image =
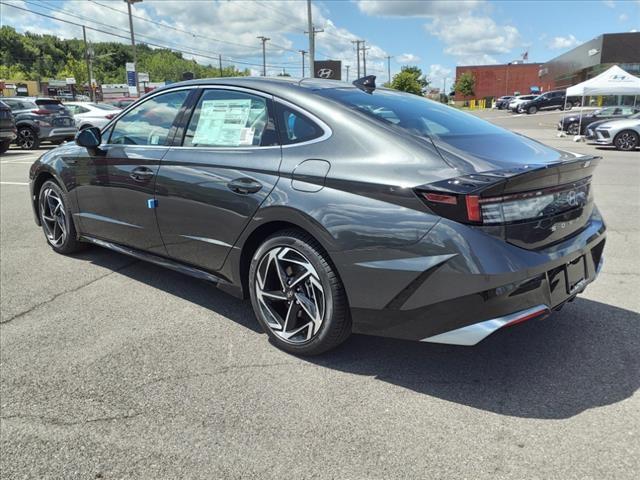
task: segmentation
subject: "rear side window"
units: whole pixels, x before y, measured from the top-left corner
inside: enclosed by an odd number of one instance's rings
[[[19,110],[34,110],[38,108],[36,104],[30,101],[16,100],[7,100],[9,99],[3,101],[14,111]]]
[[[267,99],[263,97],[233,90],[219,90],[211,89],[205,91],[200,98],[191,118],[182,146],[191,147],[212,147],[241,148],[277,145],[277,137],[274,123],[270,118]]]
[[[281,132],[281,141],[283,145],[302,143],[308,141],[321,137],[324,133],[322,129],[306,116],[294,109],[278,103],[276,106],[276,113]]]
[[[112,131],[109,143],[114,144],[139,145],[165,145],[171,128],[180,109],[189,94],[189,90],[181,90],[158,95],[136,106],[117,121]]]

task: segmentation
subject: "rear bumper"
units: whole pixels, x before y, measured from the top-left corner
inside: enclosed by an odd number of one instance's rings
[[[1,130],[0,131],[0,141],[13,140],[17,137],[16,130],[14,129],[3,130],[5,129]]]
[[[41,128],[41,140],[46,140],[73,139],[77,131],[77,127],[58,127],[45,130]]]
[[[439,255],[430,267],[421,272],[380,309],[352,307],[354,332],[397,338],[463,345],[474,345],[499,328],[526,320],[542,317],[572,300],[596,278],[601,267],[605,238],[605,225],[595,209],[588,224],[580,233],[552,247],[536,251],[522,249],[501,241],[492,242],[477,238],[462,238],[442,224],[436,226],[422,242],[433,242],[436,250],[449,250],[448,255]],[[395,271],[384,274],[388,278],[393,278]]]

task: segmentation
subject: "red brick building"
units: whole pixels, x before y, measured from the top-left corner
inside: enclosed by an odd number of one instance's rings
[[[455,99],[457,101],[493,97],[495,98],[506,95],[513,95],[515,91],[524,94],[528,94],[532,92],[532,88],[540,88],[539,72],[542,66],[540,63],[512,63],[514,64],[466,66],[458,66],[456,69],[456,79],[466,72],[471,72],[475,79],[474,95],[466,97],[456,94]]]

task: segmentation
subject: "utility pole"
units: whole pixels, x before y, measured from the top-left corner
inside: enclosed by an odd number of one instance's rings
[[[309,36],[309,70],[311,74],[311,78],[315,76],[314,70],[315,68],[315,35],[325,31],[322,29],[316,29],[313,24],[312,13],[312,9],[311,0],[307,0],[307,12],[308,30],[303,33],[310,35]]]
[[[349,72],[350,66],[348,65],[345,66],[346,70],[346,80],[348,83],[349,79]]]
[[[355,40],[350,42],[356,44],[356,48],[357,68],[357,78],[361,78],[360,73],[360,44],[365,42],[362,40]]]
[[[219,71],[220,77],[223,77],[223,72],[222,61],[221,54],[218,55],[219,63]]]
[[[308,53],[307,51],[303,50],[299,50],[302,56],[302,78],[306,77],[305,76],[305,54]]]
[[[270,40],[270,38],[263,36],[256,37],[262,41],[263,61],[263,76],[266,76],[266,42]]]
[[[133,3],[137,3],[143,0],[124,0],[127,4],[129,17],[129,21],[131,41],[132,48],[133,54],[134,72],[136,92],[138,97],[140,96],[138,80],[137,71],[137,58],[134,33],[131,6]]]
[[[391,74],[390,61],[392,57],[391,56],[387,56],[386,59],[387,59],[388,73],[388,82],[391,83]]]
[[[95,100],[92,82],[92,68],[91,61],[92,53],[89,48],[87,41],[86,33],[86,29],[84,25],[82,27],[84,44],[86,67],[87,65],[88,82],[90,95],[90,99],[93,103]]]
[[[364,40],[362,41],[363,47],[360,49],[362,50],[363,68],[363,76],[367,77],[366,64],[366,50],[370,49],[370,47],[365,47],[365,42]]]

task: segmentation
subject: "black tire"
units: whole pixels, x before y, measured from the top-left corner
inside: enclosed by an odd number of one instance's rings
[[[567,133],[570,135],[578,135],[579,133],[579,126],[578,122],[571,122],[567,127]]]
[[[16,140],[16,144],[23,150],[34,150],[39,148],[40,144],[40,140],[35,130],[28,126],[23,126],[18,128],[18,136]]]
[[[527,114],[535,114],[537,111],[538,110],[536,106],[531,106],[527,108]]]
[[[0,154],[4,154],[10,147],[11,143],[11,140],[6,140],[0,143]]]
[[[572,102],[568,102],[567,101],[566,106],[561,107],[561,110],[571,110],[573,106]]]
[[[38,196],[38,213],[46,240],[54,251],[61,254],[71,254],[80,251],[87,246],[78,240],[74,224],[72,218],[72,213],[69,207],[69,203],[64,192],[55,181],[47,180],[41,187]],[[48,199],[48,191],[52,191],[62,204],[63,214],[62,218],[55,215],[51,215],[52,208]],[[54,237],[58,237],[55,233],[55,228],[49,227],[53,222],[47,218],[61,219],[58,225],[58,229],[62,223],[66,230],[66,234],[62,240],[58,242],[51,238],[51,232],[54,231]]]
[[[297,355],[317,355],[334,348],[347,339],[351,332],[351,320],[346,295],[342,284],[329,257],[320,244],[309,235],[301,231],[293,229],[278,232],[266,239],[256,251],[251,261],[248,280],[252,306],[257,319],[269,336],[271,340],[278,348]],[[258,298],[259,281],[257,276],[259,268],[266,278],[269,274],[263,268],[263,262],[267,261],[266,267],[269,268],[268,257],[271,253],[287,247],[292,250],[294,254],[301,255],[313,268],[322,287],[324,299],[322,321],[317,331],[308,339],[298,340],[294,343],[286,340],[276,333],[266,320],[266,314]],[[295,297],[281,294],[291,300],[275,300],[291,303]],[[281,273],[288,275],[287,268]],[[290,280],[296,276],[291,274]],[[280,281],[276,280],[279,286]],[[302,314],[302,309],[298,308]],[[295,322],[299,321],[296,317]]]
[[[640,139],[639,135],[635,132],[631,130],[623,130],[614,137],[613,144],[618,150],[625,151],[632,151],[636,149],[640,144]]]

